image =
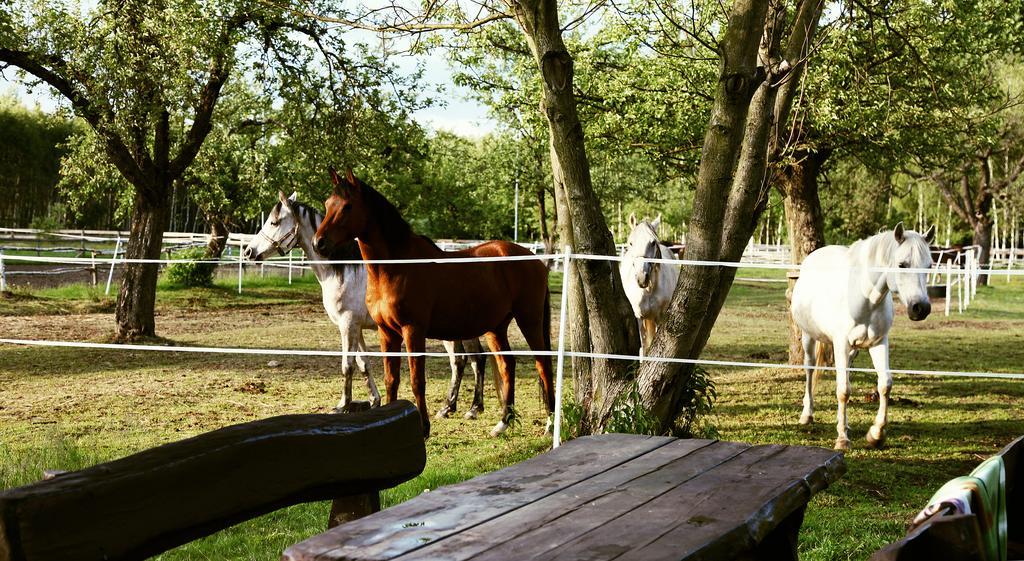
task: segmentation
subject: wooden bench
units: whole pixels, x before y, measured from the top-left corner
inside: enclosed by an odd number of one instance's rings
[[[425,466],[425,450],[418,411],[410,402],[402,401],[369,411],[347,415],[288,415],[237,425],[144,451],[124,458],[0,493],[0,561],[99,560],[142,559],[214,532],[241,521],[299,502],[336,499],[331,517],[351,518],[379,508],[378,492],[417,476]]]
[[[940,559],[947,561],[984,561],[994,556],[988,553],[990,539],[1005,542],[1006,559],[1024,560],[1024,437],[1020,437],[1008,445],[997,455],[1002,461],[1005,472],[1005,485],[1002,491],[1005,498],[1005,512],[997,513],[992,511],[984,513],[959,514],[951,507],[946,507],[940,502],[940,507],[935,513],[910,529],[905,537],[884,547],[873,554],[870,561],[910,561]],[[1005,515],[1006,531],[1004,537],[998,536],[999,531],[997,527],[1000,515]],[[997,509],[999,505],[991,505],[991,509]]]
[[[367,560],[459,560],[570,559],[577,560],[796,559],[796,538],[808,500],[846,472],[842,454],[830,450],[792,446],[754,446],[738,443],[613,434],[575,439],[557,449],[504,469],[436,490],[367,517],[341,525],[287,549],[283,558],[288,561]]]

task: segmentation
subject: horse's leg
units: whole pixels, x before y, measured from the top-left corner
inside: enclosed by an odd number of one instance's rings
[[[367,350],[362,328],[356,327],[356,341],[359,353],[355,357],[356,365],[364,376],[365,380],[371,399],[371,407],[379,407],[381,402],[381,396],[371,372],[370,371],[364,354]]]
[[[803,403],[803,411],[799,420],[800,424],[805,425],[813,423],[814,400],[814,381],[816,377],[816,373],[815,368],[816,364],[815,341],[807,333],[803,333],[801,341],[804,355],[805,383],[805,393]]]
[[[338,326],[340,334],[342,357],[342,367],[343,383],[342,396],[335,408],[335,412],[345,412],[352,401],[352,375],[353,357],[350,353],[354,350],[354,340],[352,332],[353,326],[349,316],[343,314],[338,321]]]
[[[888,337],[886,336],[881,343],[869,349],[869,353],[878,375],[877,388],[879,399],[879,407],[874,424],[870,428],[866,436],[868,444],[873,447],[881,447],[884,443],[886,438],[885,429],[887,422],[887,411],[892,382],[892,377],[889,367],[889,356]]]
[[[504,399],[501,419],[493,428],[489,434],[493,437],[499,436],[506,431],[511,421],[511,415],[514,407],[515,377],[515,362],[514,357],[498,354],[496,358],[500,375],[501,374]],[[497,353],[510,349],[507,333],[508,321],[496,330],[485,334],[488,345],[491,351]]]
[[[395,356],[386,356],[383,358],[384,368],[384,381],[388,404],[397,400],[400,380],[400,371],[401,357]],[[384,327],[378,327],[381,348],[383,352],[396,352],[401,350],[402,337],[399,333]]]
[[[642,358],[646,356],[648,343],[646,336],[646,333],[644,319],[640,318],[637,318],[638,329],[641,342],[639,352],[639,356]]]
[[[436,414],[436,418],[447,418],[449,415],[457,410],[457,400],[466,363],[466,357],[456,354],[466,352],[461,341],[453,341],[443,340],[443,345],[449,355],[451,374],[451,379],[447,399],[445,404]]]
[[[643,326],[643,331],[646,333],[642,345],[644,351],[644,355],[648,356],[656,333],[657,325],[657,319],[654,317],[647,317],[642,320]]]
[[[484,395],[485,375],[487,360],[487,355],[483,354],[483,349],[478,339],[470,339],[463,342],[469,344],[465,346],[467,352],[476,353],[472,358],[471,364],[474,374],[475,384],[473,402],[471,407],[463,417],[467,419],[476,419],[480,413],[484,412]]]
[[[420,414],[424,439],[430,438],[430,422],[425,395],[425,355],[409,356],[410,376],[411,388]],[[408,353],[421,353],[425,351],[425,337],[422,330],[413,325],[405,325],[402,329],[402,336]]]
[[[553,428],[553,414],[555,405],[554,396],[554,380],[552,374],[552,364],[551,357],[547,355],[535,355],[535,364],[541,381],[542,391],[549,416],[546,425],[545,432],[549,434]],[[550,351],[550,337],[544,333],[545,325],[543,321],[528,322],[521,320],[524,318],[516,317],[517,322],[528,344],[533,351]]]
[[[835,445],[835,450],[847,450],[851,447],[848,433],[847,414],[846,410],[850,392],[848,367],[850,356],[849,343],[844,339],[837,339],[833,341],[836,375],[837,417],[837,431],[838,435]]]

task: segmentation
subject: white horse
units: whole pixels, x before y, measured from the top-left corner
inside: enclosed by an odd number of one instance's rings
[[[639,221],[632,213],[628,219],[632,229],[628,241],[619,269],[625,292],[639,323],[642,346],[641,353],[647,354],[661,316],[669,303],[678,281],[679,268],[642,260],[645,258],[676,259],[671,250],[660,243],[656,233],[661,219],[660,214],[653,222]]]
[[[367,329],[376,330],[377,326],[368,313],[366,303],[367,272],[364,265],[336,265],[319,263],[328,259],[316,252],[311,243],[312,238],[323,219],[323,214],[308,206],[296,201],[296,192],[287,198],[279,191],[279,201],[271,211],[264,225],[244,250],[245,259],[259,261],[274,253],[285,255],[298,245],[302,248],[321,287],[323,303],[326,313],[341,333],[341,350],[347,354],[342,358],[342,370],[345,380],[337,410],[344,411],[352,401],[353,363],[364,376],[371,398],[371,407],[380,406],[380,395],[363,355],[367,351],[362,331]],[[457,355],[462,352],[481,353],[482,348],[478,339],[457,342],[443,341],[449,355],[453,374],[447,404],[438,412],[438,416],[446,416],[455,411],[459,388],[466,363],[466,357]],[[480,355],[472,364],[476,381],[473,406],[464,416],[474,420],[483,409],[483,381],[486,356]],[[354,240],[344,255],[335,255],[340,260],[362,260],[357,244]]]
[[[931,307],[926,288],[927,271],[932,263],[928,245],[934,237],[934,226],[924,235],[904,230],[902,222],[893,229],[857,242],[850,246],[826,246],[815,251],[806,257],[793,290],[791,312],[794,322],[801,328],[806,380],[801,424],[813,423],[813,390],[816,349],[822,354],[830,343],[833,349],[837,383],[836,392],[838,402],[836,450],[850,449],[846,409],[849,396],[849,364],[860,349],[867,349],[878,377],[879,410],[866,438],[870,446],[877,447],[884,443],[888,404],[892,380],[889,368],[889,347],[888,334],[893,322],[892,292],[898,293],[912,321],[922,321],[929,315]],[[917,270],[912,272],[879,271],[878,268]]]

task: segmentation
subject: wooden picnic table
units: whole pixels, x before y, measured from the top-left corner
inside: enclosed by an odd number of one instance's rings
[[[366,560],[573,560],[796,559],[796,539],[808,500],[846,472],[842,453],[818,448],[774,445],[760,446],[710,440],[611,434],[573,439],[557,449],[512,466],[461,483],[431,491],[373,515],[341,525],[290,547],[282,558],[289,561]]]

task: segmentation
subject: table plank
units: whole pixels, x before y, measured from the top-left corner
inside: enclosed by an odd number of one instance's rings
[[[750,445],[702,440],[678,440],[606,472],[501,517],[480,525],[402,557],[402,561],[425,560],[506,560],[512,557],[523,559],[534,557],[559,546],[633,509],[746,450]]]
[[[777,446],[755,446],[674,488],[643,505],[603,525],[590,527],[590,531],[543,554],[529,557],[540,560],[567,561],[682,559],[721,559],[749,549],[792,512],[806,504],[812,490],[839,475],[826,475],[829,470],[841,472],[843,464],[837,453],[821,449]],[[599,501],[588,505],[588,510],[599,511],[608,507]],[[578,523],[588,524],[583,517],[593,514],[579,510]]]
[[[675,441],[668,437],[642,437],[634,435],[603,435],[574,439],[556,450],[459,484],[435,490],[371,516],[340,526],[295,545],[285,551],[283,559],[290,561],[332,560],[363,560],[390,559],[417,549],[541,499]]]

